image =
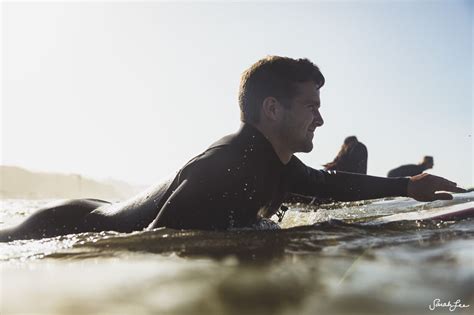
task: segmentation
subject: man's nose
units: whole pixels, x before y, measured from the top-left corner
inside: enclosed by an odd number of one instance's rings
[[[315,119],[317,126],[317,127],[321,127],[324,123],[324,121],[320,112],[318,111],[316,111],[314,117],[315,115]]]

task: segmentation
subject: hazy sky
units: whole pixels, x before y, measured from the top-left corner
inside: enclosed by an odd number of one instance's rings
[[[447,177],[465,186],[473,186],[473,6],[471,1],[357,1],[288,3],[250,2],[219,3],[113,2],[73,3],[69,2],[29,3],[3,2],[2,7],[2,127],[1,150],[2,164],[19,166],[34,170],[77,173],[96,178],[116,178],[139,184],[152,183],[170,174],[223,135],[234,132],[240,125],[237,98],[240,74],[254,62],[268,54],[309,58],[320,67],[326,78],[326,84],[321,91],[322,109],[325,125],[315,132],[315,148],[310,154],[298,154],[303,161],[316,168],[333,159],[346,136],[356,135],[369,149],[368,173],[383,176],[392,168],[402,164],[419,162],[423,155],[434,155],[435,166],[431,173]]]

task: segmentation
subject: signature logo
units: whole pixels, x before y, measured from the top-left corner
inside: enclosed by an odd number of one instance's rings
[[[454,302],[454,303],[450,301],[445,302],[441,302],[441,299],[438,298],[433,300],[432,304],[429,305],[429,309],[432,311],[439,307],[446,308],[447,308],[452,312],[456,310],[458,308],[467,308],[471,305],[467,304],[469,305],[462,304],[461,300],[459,299]]]

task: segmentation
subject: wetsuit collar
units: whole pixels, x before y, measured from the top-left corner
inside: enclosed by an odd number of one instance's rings
[[[255,145],[257,149],[263,151],[263,153],[269,157],[270,159],[278,161],[279,165],[283,166],[285,165],[280,159],[274,149],[270,141],[255,127],[250,124],[246,123],[242,123],[240,128],[237,134],[245,139],[251,145]]]

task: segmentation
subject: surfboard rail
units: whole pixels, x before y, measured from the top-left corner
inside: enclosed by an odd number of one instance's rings
[[[455,220],[459,220],[467,218],[474,217],[474,200],[469,202],[463,203],[449,206],[411,212],[399,213],[378,218],[370,221],[370,223],[381,224],[402,221],[417,221],[440,220],[448,221]]]

